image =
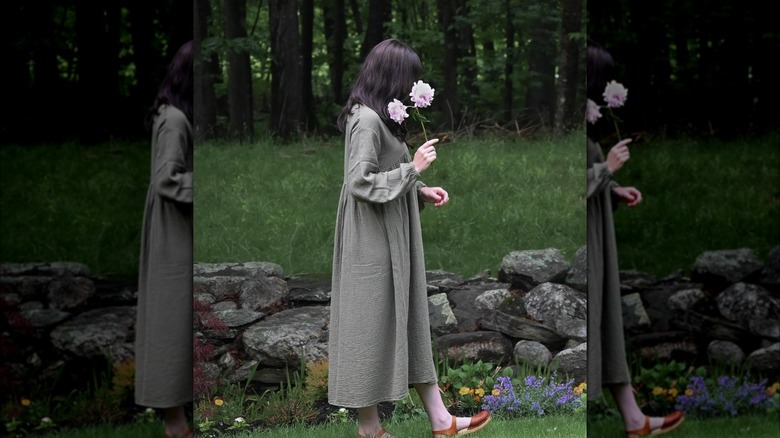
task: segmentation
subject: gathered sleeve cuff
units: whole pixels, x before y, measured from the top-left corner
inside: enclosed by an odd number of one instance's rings
[[[155,192],[162,197],[177,202],[191,204],[193,200],[193,172],[187,168],[186,156],[188,145],[188,139],[186,133],[174,127],[163,125],[159,131],[156,143],[156,155],[155,160],[156,166],[153,177]]]
[[[594,196],[597,196],[607,189],[611,193],[612,189],[620,185],[612,179],[612,175],[607,166],[606,162],[597,162],[587,169],[587,198],[589,199]]]
[[[349,151],[347,179],[346,183],[350,194],[360,201],[375,203],[385,203],[395,200],[410,191],[418,181],[419,175],[415,168],[413,163],[402,163],[396,168],[385,171],[380,170],[378,159],[381,148],[380,136],[374,129],[359,127],[352,133],[350,142]]]

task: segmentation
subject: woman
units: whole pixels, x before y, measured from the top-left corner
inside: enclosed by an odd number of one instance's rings
[[[682,413],[676,412],[663,418],[645,416],[638,406],[632,390],[625,351],[616,240],[612,214],[620,201],[631,207],[638,205],[642,200],[641,192],[634,187],[622,187],[611,178],[630,158],[628,146],[632,139],[622,140],[611,148],[605,162],[600,146],[588,136],[587,177],[588,181],[587,194],[588,320],[588,398],[593,399],[599,398],[603,385],[609,388],[619,408],[629,438],[667,432],[676,428],[683,420]],[[594,101],[599,101],[607,83],[613,76],[614,64],[612,56],[603,47],[589,42],[587,54],[587,97]]]
[[[425,201],[439,207],[449,202],[448,193],[440,187],[428,187],[419,180],[420,175],[436,158],[435,139],[425,142],[410,159],[404,139],[406,128],[390,119],[386,105],[394,99],[404,100],[423,70],[418,56],[407,44],[391,39],[380,43],[367,55],[338,121],[339,127],[345,134],[344,182],[341,191],[335,231],[329,349],[329,403],[358,409],[359,437],[391,437],[380,425],[377,409],[378,402],[404,399],[408,394],[409,385],[414,385],[430,419],[434,437],[470,433],[479,430],[489,422],[491,416],[485,411],[472,418],[457,418],[449,414],[439,393],[432,354],[422,239],[419,214]]]
[[[147,119],[147,127],[151,126],[152,140],[150,185],[148,189],[143,223],[139,273],[136,348],[135,400],[138,405],[163,409],[165,418],[165,437],[192,437],[184,408],[185,404],[192,401],[192,332],[193,222],[193,143],[192,128],[193,74],[192,41],[181,46],[173,59]]]

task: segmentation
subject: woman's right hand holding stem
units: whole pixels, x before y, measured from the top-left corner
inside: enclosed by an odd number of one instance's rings
[[[438,139],[431,139],[418,148],[414,155],[413,162],[415,169],[418,173],[421,173],[429,167],[432,162],[436,159],[436,151],[433,145],[439,141]]]
[[[607,160],[606,161],[608,170],[613,173],[620,169],[630,157],[629,150],[627,144],[633,140],[628,138],[619,142],[611,148],[607,156]]]

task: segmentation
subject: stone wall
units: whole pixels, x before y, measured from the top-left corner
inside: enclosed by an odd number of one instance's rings
[[[586,373],[586,251],[583,246],[569,262],[557,249],[514,251],[504,257],[496,278],[486,271],[467,279],[445,271],[427,271],[429,310],[433,347],[454,364],[462,359],[549,365],[584,380]],[[679,272],[660,279],[635,270],[620,272],[628,346],[650,359],[675,359],[706,364],[709,359],[780,375],[780,246],[773,249],[763,265],[749,249],[704,252],[693,263],[690,279]],[[327,358],[330,280],[285,275],[280,265],[264,262],[194,265],[194,330],[199,357],[198,370],[208,376],[243,382],[253,367],[259,367],[255,379],[259,385],[275,386],[285,378],[285,367]],[[13,378],[54,376],[64,363],[129,359],[133,357],[136,285],[92,277],[87,267],[77,263],[0,264],[1,351],[5,358],[2,369]]]
[[[427,271],[427,278],[431,336],[435,349],[454,363],[464,359],[511,363],[515,357],[522,363],[551,365],[575,376],[578,381],[585,378],[586,339],[585,252],[583,247],[569,263],[557,249],[517,251],[505,256],[496,279],[486,271],[468,279],[445,271]],[[195,265],[196,339],[208,354],[198,365],[202,373],[212,378],[224,376],[231,381],[243,381],[253,367],[257,367],[256,382],[273,386],[285,379],[285,367],[327,358],[327,349],[330,293],[330,279],[311,279],[285,275],[281,266],[271,263],[199,264]]]
[[[681,271],[660,279],[642,272],[628,271],[621,272],[625,325],[630,345],[648,359],[673,359],[692,363],[707,364],[710,359],[725,365],[737,365],[758,371],[770,376],[780,377],[780,245],[768,253],[765,263],[761,263],[750,249],[740,249],[703,252],[695,261],[691,269],[691,276],[686,278]]]

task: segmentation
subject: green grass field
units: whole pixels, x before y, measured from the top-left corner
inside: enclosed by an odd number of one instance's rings
[[[748,436],[752,438],[775,438],[780,436],[780,419],[776,413],[763,415],[749,415],[727,418],[715,418],[703,420],[690,419],[686,418],[682,424],[674,431],[665,436],[672,438],[714,438]],[[588,423],[587,429],[589,437],[610,438],[622,438],[626,436],[621,419],[606,419]]]
[[[704,251],[747,247],[753,250],[760,260],[764,261],[769,250],[780,243],[780,138],[778,133],[758,139],[728,142],[694,140],[650,141],[630,146],[631,157],[625,166],[616,173],[615,179],[625,186],[636,186],[643,194],[643,203],[633,208],[620,207],[614,216],[621,269],[634,269],[662,276],[682,268],[688,275],[697,256]]]
[[[94,275],[136,278],[140,248],[140,236],[145,198],[149,180],[149,144],[142,142],[108,144],[86,147],[73,143],[57,145],[16,146],[12,145],[0,147],[0,227],[2,234],[0,241],[0,260],[7,262],[30,262],[75,261],[88,265]]]
[[[503,256],[513,250],[556,247],[569,257],[585,242],[584,157],[582,133],[575,133],[563,138],[543,140],[468,139],[437,145],[438,158],[421,177],[427,185],[444,187],[450,195],[450,203],[442,208],[427,206],[421,215],[427,269],[441,269],[468,276],[489,268],[495,276]],[[282,265],[287,273],[329,274],[332,262],[333,235],[338,199],[343,180],[343,139],[334,139],[326,142],[306,142],[284,146],[262,143],[247,145],[212,143],[201,144],[196,148],[195,261],[202,262],[269,261]]]

